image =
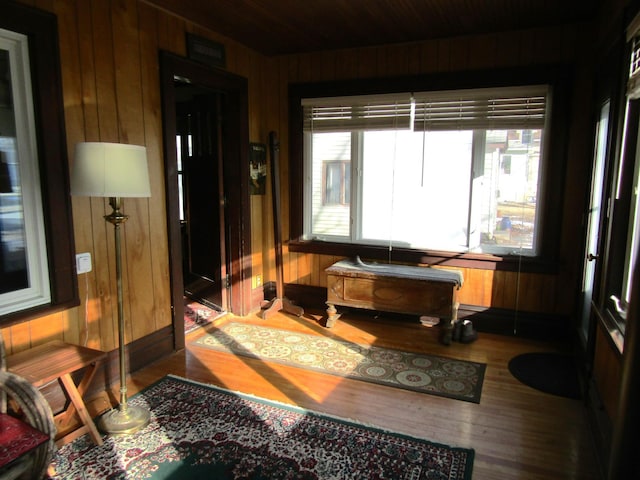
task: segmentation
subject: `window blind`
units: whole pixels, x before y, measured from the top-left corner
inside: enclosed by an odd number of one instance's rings
[[[419,93],[415,95],[415,111],[414,130],[453,130],[529,128],[535,129],[544,127],[548,93],[548,86],[533,86],[531,87],[512,87],[500,89],[481,89]]]
[[[480,128],[493,129],[524,128],[543,128],[549,94],[547,85],[539,86],[512,87],[496,89],[475,89],[410,93],[386,95],[319,98],[302,100],[304,127],[304,131],[344,131],[362,129],[412,129],[417,131],[428,130],[468,130]]]
[[[304,130],[318,132],[333,132],[372,129],[384,130],[389,129],[407,129],[411,128],[412,112],[411,94],[407,93],[401,94],[351,96],[302,99]]]

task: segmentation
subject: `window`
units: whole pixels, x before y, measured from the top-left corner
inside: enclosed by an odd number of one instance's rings
[[[0,193],[0,269],[3,277],[0,283],[0,315],[50,302],[49,277],[43,219],[41,214],[42,202],[40,194],[36,147],[35,129],[31,96],[26,94],[31,90],[27,39],[25,35],[0,29],[0,74],[5,81],[4,98],[0,99],[0,141],[1,169],[4,180]]]
[[[324,181],[323,198],[323,205],[347,205],[350,201],[350,161],[323,161],[323,177]]]
[[[547,118],[549,87],[546,85],[336,97],[303,98],[304,193],[305,209],[303,240],[375,245],[425,250],[535,256],[540,254],[539,231],[541,174],[545,149],[545,122]]]
[[[609,244],[607,291],[607,311],[616,323],[622,333],[624,333],[633,282],[638,280],[633,278],[633,268],[638,260],[637,254],[640,243],[640,197],[637,192],[640,187],[640,39],[640,26],[630,29],[631,34],[629,40],[631,49],[626,96],[626,104],[623,128],[621,154],[613,180],[611,198],[612,211],[610,217],[611,230]],[[636,19],[633,24],[638,25],[640,21]]]
[[[64,118],[57,47],[58,42],[56,16],[24,5],[10,3],[4,7],[0,23],[0,324],[4,326],[39,315],[79,304],[75,266],[75,255],[68,180],[68,160],[65,145]]]

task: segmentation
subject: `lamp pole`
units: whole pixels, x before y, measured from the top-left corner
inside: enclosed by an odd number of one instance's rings
[[[119,363],[120,381],[120,402],[117,410],[112,410],[104,414],[100,420],[100,428],[108,434],[131,434],[145,427],[150,422],[150,414],[146,409],[136,406],[129,406],[127,397],[125,344],[123,294],[120,227],[129,217],[120,211],[122,202],[120,197],[110,197],[109,204],[113,210],[109,215],[104,216],[105,220],[114,226],[117,294],[118,312]]]

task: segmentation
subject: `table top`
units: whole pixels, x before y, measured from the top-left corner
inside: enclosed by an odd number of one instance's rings
[[[36,387],[43,385],[60,377],[102,360],[107,354],[101,351],[77,345],[70,344],[56,340],[7,356],[7,369],[25,378]]]

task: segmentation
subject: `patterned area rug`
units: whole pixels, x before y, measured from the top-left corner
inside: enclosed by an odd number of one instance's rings
[[[197,302],[191,302],[184,305],[184,313],[185,335],[201,327],[208,325],[216,319],[226,314],[226,311],[221,309],[217,310],[203,305]]]
[[[151,412],[151,424],[133,435],[106,438],[102,447],[94,446],[87,434],[60,448],[53,460],[54,479],[273,479],[320,479],[471,480],[474,450],[454,448],[306,411],[302,409],[193,382],[169,375],[131,399],[129,404],[146,406]]]
[[[191,344],[213,349],[345,377],[462,400],[479,403],[486,365],[478,363],[424,354],[404,352],[371,346],[366,346],[316,335],[298,333],[254,325],[237,323],[228,323],[194,340]]]

